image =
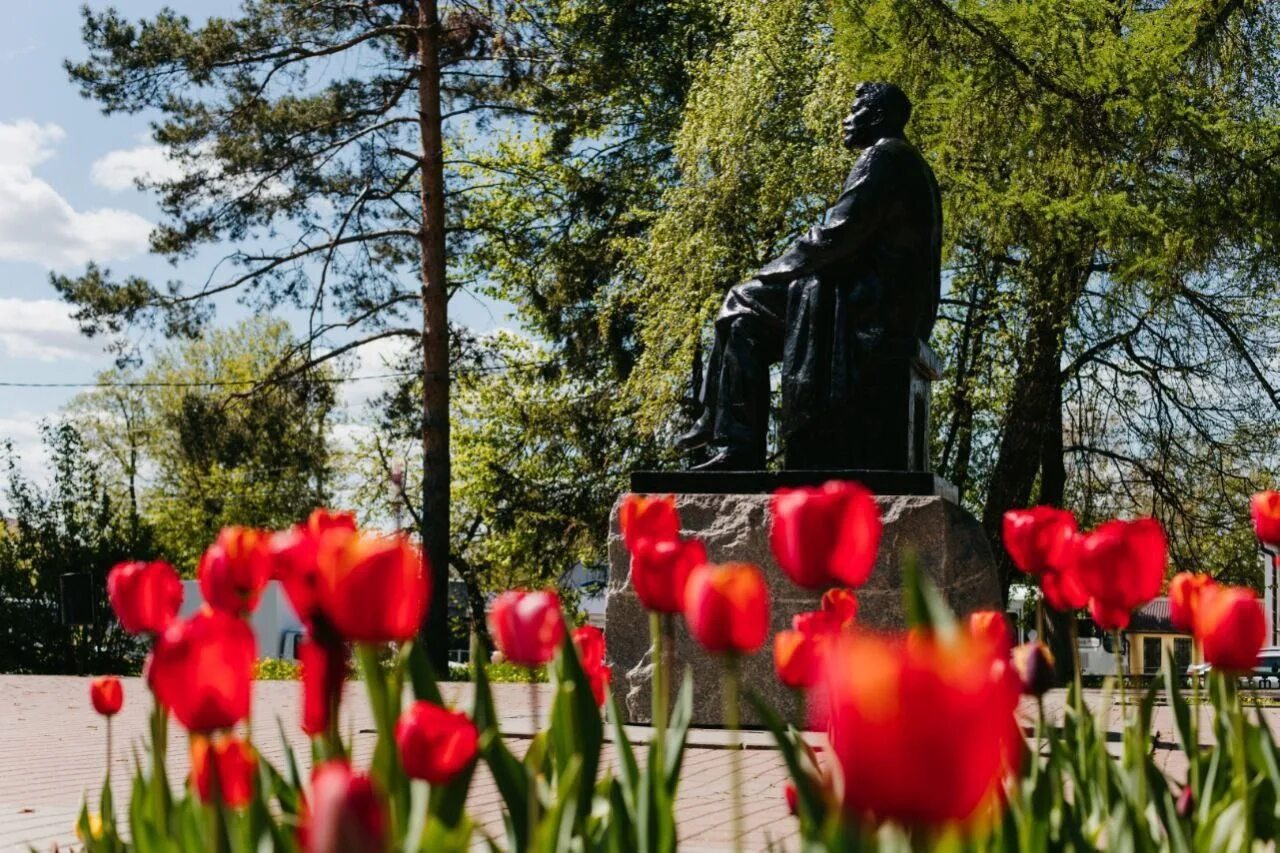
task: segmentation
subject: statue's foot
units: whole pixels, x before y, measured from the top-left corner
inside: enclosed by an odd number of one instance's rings
[[[721,450],[710,459],[689,469],[694,472],[755,470],[763,466],[754,463],[747,455],[729,450]]]
[[[700,420],[693,428],[678,437],[675,443],[676,449],[687,452],[699,449],[709,444],[713,436],[711,426]]]

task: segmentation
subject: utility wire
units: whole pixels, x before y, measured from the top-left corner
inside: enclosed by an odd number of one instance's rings
[[[271,378],[240,380],[166,381],[92,382],[43,382],[29,382],[0,381],[0,388],[75,388],[86,389],[109,388],[174,388],[197,387],[242,387],[273,383],[280,380]],[[548,366],[543,363],[516,363],[478,367],[464,367],[451,371],[455,376],[462,377],[473,374],[489,374],[520,370],[542,370]],[[339,384],[352,382],[423,376],[423,371],[403,371],[374,375],[343,377],[326,377],[308,376],[305,381]]]

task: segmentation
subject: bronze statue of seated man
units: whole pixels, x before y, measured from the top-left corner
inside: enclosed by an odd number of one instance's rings
[[[844,145],[861,150],[837,200],[818,224],[747,281],[731,288],[715,323],[715,339],[699,394],[703,412],[690,431],[678,439],[681,449],[711,446],[712,457],[694,470],[763,470],[770,405],[770,365],[781,361],[782,409],[780,431],[788,468],[896,467],[898,432],[919,432],[919,421],[927,418],[927,392],[922,412],[901,365],[935,379],[937,368],[926,345],[935,321],[940,291],[942,223],[939,189],[929,165],[904,135],[912,105],[899,87],[888,83],[859,84],[851,111],[842,124]],[[900,396],[914,414],[897,411]],[[887,441],[892,452],[875,449]],[[913,466],[921,466],[917,448]]]

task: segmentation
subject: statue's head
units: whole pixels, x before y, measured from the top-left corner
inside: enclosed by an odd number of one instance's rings
[[[902,136],[911,112],[911,104],[904,92],[895,84],[880,82],[866,82],[858,85],[854,102],[849,113],[842,122],[844,145],[849,148],[864,148],[885,137]]]

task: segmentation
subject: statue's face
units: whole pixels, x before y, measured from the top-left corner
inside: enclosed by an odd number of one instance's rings
[[[849,114],[842,120],[843,140],[845,147],[850,149],[867,147],[875,142],[879,137],[879,123],[880,115],[873,102],[865,96],[857,96]]]

